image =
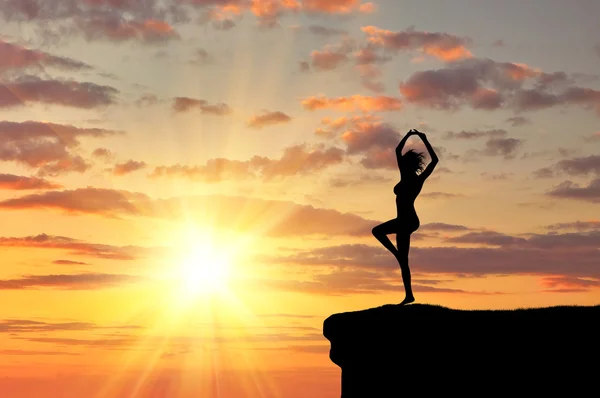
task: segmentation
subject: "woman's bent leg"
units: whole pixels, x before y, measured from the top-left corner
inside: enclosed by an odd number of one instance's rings
[[[392,219],[377,226],[372,229],[372,233],[376,239],[396,257],[397,257],[398,251],[396,248],[387,236],[393,234],[397,233],[398,227],[397,228],[398,223],[397,219]]]

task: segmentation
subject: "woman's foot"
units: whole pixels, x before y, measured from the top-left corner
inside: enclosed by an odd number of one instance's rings
[[[398,305],[403,305],[411,303],[415,301],[415,300],[414,296],[410,295],[412,296],[406,296],[405,299]]]

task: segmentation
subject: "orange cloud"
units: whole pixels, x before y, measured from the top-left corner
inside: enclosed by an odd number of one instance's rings
[[[331,109],[344,112],[360,111],[364,112],[393,111],[402,109],[402,103],[400,99],[394,97],[384,96],[368,96],[356,95],[345,97],[330,98],[322,95],[318,97],[313,96],[305,99],[301,102],[304,108],[311,111],[323,109]]]
[[[359,6],[359,11],[362,13],[367,14],[374,13],[377,9],[376,5],[375,4],[371,2],[366,2],[368,3],[364,3]]]
[[[51,182],[42,178],[19,176],[8,174],[0,174],[0,189],[17,190],[29,190],[56,189],[64,187],[59,184]]]
[[[304,10],[310,13],[318,12],[321,13],[328,13],[332,14],[337,13],[346,14],[361,8],[360,0],[303,0],[302,3]]]
[[[400,32],[395,32],[388,30],[378,28],[374,26],[366,26],[361,28],[367,35],[370,43],[380,46],[389,50],[400,51],[417,50],[437,58],[444,61],[452,61],[472,57],[471,53],[467,48],[471,41],[467,38],[455,36],[445,33],[435,33],[415,31],[411,29]]]
[[[370,2],[361,4],[359,0],[251,0],[247,1],[235,0],[184,0],[183,2],[205,10],[204,16],[203,20],[220,21],[231,21],[231,18],[241,15],[245,11],[252,13],[258,20],[259,24],[269,27],[277,26],[279,18],[289,13],[303,12],[307,14],[349,14],[354,12],[367,13],[371,13],[375,11],[375,5]]]
[[[115,217],[121,214],[141,215],[148,213],[149,198],[145,195],[141,194],[132,194],[126,191],[120,191],[108,189],[93,188],[89,187],[63,191],[50,191],[40,194],[27,195],[22,197],[4,200],[0,204],[0,208],[11,209],[56,209],[75,214],[92,214],[103,215],[109,217]]]
[[[310,146],[304,145],[298,145],[285,148],[280,159],[272,159],[265,157],[255,156],[246,161],[231,160],[222,158],[209,159],[205,165],[199,166],[176,165],[156,167],[150,177],[157,177],[173,175],[177,175],[209,183],[214,183],[230,179],[239,179],[260,178],[266,181],[279,177],[284,177],[296,175],[304,175],[319,171],[343,161],[343,150],[335,147],[327,148],[321,145]]]
[[[125,283],[136,282],[142,279],[136,276],[115,274],[93,273],[86,273],[84,274],[34,275],[29,275],[19,278],[4,280],[0,280],[0,290],[19,290],[33,288],[53,288],[69,290],[90,290],[120,286]]]
[[[256,115],[251,117],[248,123],[249,127],[260,129],[266,126],[290,122],[292,118],[284,113],[279,111],[273,112],[266,112],[261,115]]]
[[[68,106],[78,108],[88,109],[110,105],[116,102],[116,95],[120,92],[113,87],[100,85],[89,82],[79,82],[71,80],[46,80],[30,75],[22,78],[0,82],[0,108],[5,108],[18,106],[22,106],[31,102]]]
[[[232,112],[231,108],[225,103],[209,104],[206,100],[189,98],[190,97],[176,97],[174,99],[172,107],[174,111],[179,113],[188,111],[193,109],[197,109],[204,113],[212,114],[217,115],[226,115]]]
[[[72,255],[81,256],[88,256],[97,258],[119,260],[131,260],[136,258],[138,249],[133,247],[119,247],[115,246],[91,243],[66,237],[41,234],[35,236],[17,237],[0,237],[0,247],[12,247],[33,248],[63,250],[69,251]],[[63,204],[65,208],[73,204],[68,202],[68,197],[63,196],[64,202]],[[35,207],[35,203],[30,202],[31,207]],[[82,195],[80,198],[85,199]],[[44,196],[39,197],[44,199]]]
[[[74,190],[52,191],[37,195],[29,195],[0,202],[0,209],[55,209],[77,214],[93,214],[113,217],[122,215],[152,217],[171,219],[187,219],[194,213],[201,214],[204,221],[208,224],[243,232],[258,229],[267,236],[275,237],[312,235],[359,236],[371,236],[371,229],[381,221],[370,220],[351,213],[342,213],[336,210],[318,208],[286,201],[261,199],[239,196],[211,195],[171,198],[157,200],[140,193],[94,188],[82,188]],[[0,238],[0,246],[11,247],[28,247],[69,250],[72,255],[124,260],[136,258],[147,253],[154,253],[147,249],[128,246],[122,247],[94,244],[65,237],[42,235],[17,238]],[[205,209],[213,209],[208,214]],[[265,222],[269,225],[265,231]]]
[[[0,71],[12,69],[20,69],[35,66],[50,66],[66,70],[70,70],[74,71],[91,69],[91,66],[79,61],[69,58],[56,56],[37,50],[31,50],[21,46],[4,41],[0,38]]]
[[[312,51],[310,55],[313,68],[314,67],[320,70],[333,70],[339,65],[349,60],[348,59],[347,55],[343,53],[327,50],[323,51]]]
[[[97,128],[80,128],[70,125],[38,122],[34,121],[17,122],[1,121],[0,126],[0,160],[17,162],[32,167],[39,168],[37,176],[42,177],[50,175],[55,176],[61,173],[71,171],[84,172],[91,166],[80,156],[75,153],[78,146],[80,137],[103,137],[122,133],[123,132]]]
[[[113,170],[113,174],[117,176],[121,176],[144,168],[148,165],[144,162],[129,160],[128,162],[116,164]]]

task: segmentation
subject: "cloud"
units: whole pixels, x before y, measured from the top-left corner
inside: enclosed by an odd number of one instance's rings
[[[287,280],[263,280],[254,282],[259,286],[271,289],[289,292],[298,292],[316,295],[339,296],[365,294],[375,294],[383,292],[402,292],[403,288],[399,274],[395,281],[390,279],[389,276],[382,277],[381,272],[369,271],[362,269],[345,269],[336,271],[326,274],[321,274],[315,275],[312,279],[307,281]],[[414,292],[443,293],[476,293],[462,290],[414,284],[412,287]]]
[[[572,222],[551,224],[546,226],[547,229],[552,230],[565,230],[573,229],[579,231],[600,230],[600,221],[594,220],[589,221],[576,221]]]
[[[104,326],[89,322],[50,322],[25,319],[5,319],[0,321],[0,333],[46,333],[72,331],[87,331],[101,329],[139,329],[141,326],[133,325],[122,325],[114,326],[108,325]]]
[[[142,107],[155,105],[161,102],[157,96],[155,94],[147,93],[148,94],[144,94],[137,100],[135,101],[136,105]]]
[[[315,130],[315,135],[326,138],[334,138],[338,134],[350,129],[365,129],[371,125],[381,121],[381,117],[371,114],[364,114],[362,115],[353,115],[349,117],[344,116],[333,119],[327,117],[321,119],[321,126]]]
[[[51,263],[61,265],[88,265],[87,263],[79,261],[67,260],[55,260]]]
[[[492,231],[478,231],[476,232],[469,232],[459,236],[446,238],[446,241],[453,243],[462,243],[483,244],[493,246],[505,246],[509,245],[526,244],[528,239],[516,237]]]
[[[110,160],[113,156],[110,150],[106,148],[97,148],[92,152],[92,156],[106,160]]]
[[[348,61],[348,58],[346,54],[340,52],[336,52],[329,50],[325,50],[321,51],[312,51],[310,55],[311,59],[311,63],[312,67],[318,70],[332,70],[338,67],[339,65]]]
[[[0,349],[0,355],[7,355],[30,356],[44,356],[65,355],[79,355],[81,354],[62,351],[38,351],[32,350],[10,349]]]
[[[496,62],[489,59],[472,58],[449,63],[444,68],[416,72],[398,86],[406,102],[425,107],[449,110],[455,110],[467,105],[474,109],[492,110],[502,108],[515,110],[520,112],[544,109],[556,106],[578,105],[584,108],[600,110],[600,91],[571,85],[574,79],[570,78],[563,72],[547,73],[527,65],[507,62]]]
[[[521,139],[511,138],[494,138],[487,141],[483,150],[479,152],[484,155],[491,156],[501,156],[507,159],[513,159],[516,155],[516,151],[522,146],[523,142]]]
[[[589,155],[591,156],[569,159],[565,159],[558,162],[555,166],[555,168],[570,175],[584,176],[590,174],[594,174],[600,176],[600,155]]]
[[[369,42],[385,49],[398,52],[401,51],[418,51],[444,61],[452,61],[472,57],[471,52],[466,48],[472,43],[469,38],[456,36],[445,33],[435,33],[416,31],[412,28],[399,32],[395,32],[378,28],[374,26],[365,26],[361,28],[363,32],[367,34]]]
[[[117,176],[122,176],[147,167],[146,162],[130,160],[124,163],[120,163],[116,164],[113,170],[113,174]]]
[[[17,190],[32,190],[55,189],[63,188],[63,186],[59,184],[46,180],[42,178],[21,176],[14,175],[8,174],[0,174],[0,189]]]
[[[230,21],[234,18],[241,18],[246,11],[252,13],[257,19],[259,26],[266,28],[278,27],[280,18],[293,13],[302,13],[306,15],[325,14],[335,14],[350,15],[354,13],[371,13],[376,9],[372,3],[360,3],[360,0],[254,0],[250,1],[228,0],[181,0],[180,3],[194,7],[203,12],[201,22],[219,22]]]
[[[263,114],[259,115],[252,116],[248,122],[248,126],[253,128],[260,129],[267,126],[284,123],[291,122],[292,118],[284,113],[279,111],[275,111],[273,112],[263,112]]]
[[[310,13],[339,14],[346,14],[357,11],[366,13],[370,11],[371,6],[366,3],[361,4],[360,0],[302,0],[302,8],[305,12]]]
[[[68,172],[84,172],[91,167],[76,151],[80,144],[80,138],[85,137],[98,138],[123,134],[119,131],[96,128],[80,128],[70,125],[30,121],[20,122],[0,121],[0,160],[7,161],[14,161],[21,164],[38,169],[38,177],[53,176]]]
[[[588,136],[590,137],[585,137],[584,140],[588,142],[600,142],[600,131]]]
[[[321,129],[317,130],[316,134],[331,138],[338,131],[345,130],[341,136],[341,140],[346,146],[346,154],[350,156],[361,155],[360,164],[367,169],[378,169],[397,170],[397,160],[395,149],[401,138],[401,133],[388,123],[381,122],[379,118],[368,115],[362,117],[340,118],[335,120],[323,119],[321,124],[330,126],[329,130]],[[428,152],[421,141],[408,141],[405,150],[413,149],[424,153],[427,158]],[[434,151],[444,157],[445,148],[435,147]]]
[[[53,191],[40,195],[29,195],[0,202],[0,208],[17,209],[25,209],[50,208],[78,214],[94,214],[108,217],[127,216],[139,216],[169,219],[188,219],[192,217],[201,217],[206,223],[228,229],[251,232],[257,230],[262,234],[271,237],[314,235],[343,236],[371,236],[371,230],[379,221],[366,219],[355,214],[297,204],[292,202],[263,200],[253,198],[218,195],[185,197],[165,199],[153,199],[143,194],[106,189],[86,188],[63,191]],[[120,248],[112,246],[89,244],[68,238],[50,236],[44,234],[33,237],[21,238],[0,238],[0,246],[53,248],[71,250],[78,255],[87,255],[100,258],[131,259],[140,254],[139,250],[132,248]],[[208,214],[205,209],[212,209]]]
[[[419,231],[434,231],[451,232],[464,231],[468,231],[471,229],[468,227],[463,225],[451,224],[437,222],[435,223],[430,223],[422,225],[419,229]]]
[[[489,138],[501,138],[507,136],[507,131],[502,129],[492,129],[494,130],[480,131],[479,130],[473,131],[462,131],[455,133],[451,131],[446,133],[444,137],[446,139],[467,139],[467,140],[471,139],[484,138],[482,137]]]
[[[91,109],[111,105],[116,102],[115,96],[120,92],[113,87],[101,85],[89,82],[79,82],[71,80],[44,80],[38,77],[32,76],[25,76],[17,79],[0,83],[0,108],[8,108],[22,106],[31,103],[39,103],[57,105],[85,109]]]
[[[496,173],[494,174],[486,172],[482,172],[480,175],[485,178],[489,179],[490,180],[507,180],[512,176],[514,176],[514,173],[503,173],[505,172],[500,173]]]
[[[581,186],[571,181],[565,181],[546,193],[549,196],[558,198],[585,201],[593,203],[600,203],[600,177],[594,179],[586,186]]]
[[[33,23],[40,35],[60,40],[64,36],[80,35],[88,41],[97,40],[107,40],[115,42],[134,40],[147,44],[153,44],[180,38],[179,35],[166,19],[176,22],[188,21],[178,4],[173,4],[168,7],[162,7],[157,0],[134,1],[128,0],[113,1],[109,0],[58,0],[51,5],[43,0],[28,0],[24,2],[17,0],[5,0],[0,10],[0,17],[6,21],[19,23],[24,22]],[[52,25],[46,22],[53,21]]]
[[[141,279],[137,276],[114,274],[90,273],[85,274],[61,275],[28,275],[16,279],[0,280],[0,290],[17,290],[35,288],[51,288],[71,290],[92,290],[120,286],[127,283],[136,282]]]
[[[24,69],[32,67],[48,66],[69,71],[76,71],[93,69],[88,64],[66,57],[55,56],[48,53],[37,50],[31,50],[13,43],[10,43],[0,39],[0,73],[7,70],[18,69]]]
[[[600,56],[600,42],[599,42],[594,46],[594,50],[596,54],[597,54],[599,58]]]
[[[592,288],[600,287],[600,279],[585,279],[576,277],[560,276],[554,276],[550,277],[543,277],[541,280],[541,285],[548,289],[547,292],[562,291],[570,290],[583,292],[588,291]]]
[[[122,214],[141,215],[146,211],[138,208],[137,203],[139,202],[141,206],[147,206],[149,199],[145,194],[134,194],[127,191],[119,191],[110,189],[106,189],[87,187],[89,188],[79,188],[74,190],[54,191],[50,191],[39,194],[31,194],[16,198],[0,201],[0,208],[9,209],[57,209],[76,214],[94,214],[112,217]]]
[[[190,64],[199,66],[208,64],[212,62],[213,60],[212,56],[204,49],[200,48],[195,50],[192,58],[189,62]]]
[[[521,116],[516,116],[514,117],[510,117],[506,119],[506,122],[511,124],[512,127],[518,127],[532,123],[531,120],[525,117]]]
[[[330,109],[343,112],[352,112],[356,111],[369,112],[396,111],[402,109],[402,103],[398,98],[386,96],[369,96],[355,95],[344,97],[340,97],[330,98],[322,95],[310,97],[303,99],[301,103],[304,108],[311,111],[326,109]]]
[[[152,178],[176,175],[210,183],[215,183],[230,179],[238,179],[259,178],[266,182],[273,179],[298,175],[307,175],[341,163],[343,159],[344,151],[336,147],[326,147],[322,145],[307,146],[305,143],[284,148],[282,156],[278,159],[273,159],[256,155],[246,161],[231,160],[223,158],[209,159],[205,165],[199,166],[176,165],[170,166],[157,166],[151,175]]]
[[[77,256],[86,256],[103,259],[120,260],[134,260],[140,253],[140,249],[131,246],[123,247],[91,243],[71,238],[44,234],[38,234],[40,235],[21,237],[0,237],[0,247],[7,247],[36,248],[43,249],[66,250],[71,254]]]
[[[377,183],[386,182],[392,181],[392,179],[377,175],[363,174],[359,176],[351,178],[334,178],[329,181],[329,186],[335,188],[342,188],[352,186],[357,186],[365,184]]]
[[[374,148],[384,150],[391,148],[394,150],[401,138],[400,133],[390,126],[380,122],[374,122],[376,123],[356,125],[354,129],[345,131],[342,136],[342,140],[346,145],[348,154],[354,154],[363,153]]]
[[[308,28],[309,32],[318,36],[329,37],[334,36],[347,35],[347,31],[328,27],[319,25],[310,25]]]
[[[148,44],[162,43],[180,39],[179,33],[168,23],[164,21],[155,19],[135,20],[129,20],[120,15],[113,13],[111,15],[105,14],[100,14],[86,19],[77,21],[77,26],[78,30],[86,40],[91,41],[102,39],[118,42],[133,40]]]
[[[465,195],[459,194],[450,193],[442,192],[432,192],[428,193],[422,193],[421,196],[425,198],[436,199],[450,199],[459,197],[463,197]]]
[[[555,235],[534,235],[529,239],[522,239],[503,234],[489,233],[481,235],[471,235],[470,239],[464,238],[480,245],[492,244],[496,247],[410,247],[410,265],[413,273],[424,273],[463,276],[510,275],[562,275],[586,278],[600,278],[600,271],[596,265],[600,259],[600,251],[597,250],[599,237],[597,233],[587,237],[582,234],[572,234],[567,236]],[[355,267],[367,270],[395,270],[398,266],[392,255],[385,249],[380,246],[357,244],[346,244],[301,251],[289,256],[263,256],[259,258],[262,262],[283,265]]]
[[[190,97],[175,97],[173,103],[172,109],[178,113],[184,112],[196,109],[201,111],[201,113],[219,115],[226,115],[232,112],[231,108],[225,103],[210,104],[205,100],[189,98]]]

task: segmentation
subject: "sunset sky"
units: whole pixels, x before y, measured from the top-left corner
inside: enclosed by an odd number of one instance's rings
[[[340,396],[340,369],[328,359],[329,343],[322,335],[322,321],[332,314],[400,302],[405,294],[396,260],[372,237],[371,227],[395,217],[393,186],[400,180],[393,149],[410,128],[425,132],[441,160],[415,203],[422,227],[413,235],[409,258],[416,301],[460,309],[505,309],[559,305],[600,305],[600,3],[596,0],[467,1],[331,0],[0,0],[0,396],[10,398],[217,398],[331,398]],[[406,147],[425,150],[418,137],[411,137]]]

